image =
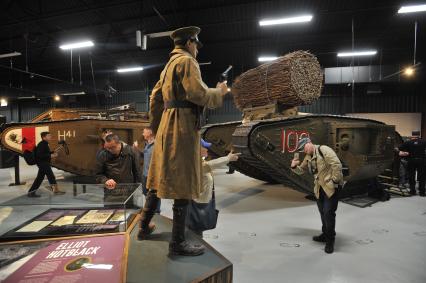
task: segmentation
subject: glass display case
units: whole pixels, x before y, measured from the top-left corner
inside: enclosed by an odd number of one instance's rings
[[[42,197],[34,198],[29,198],[26,193],[22,191],[0,190],[0,241],[25,240],[54,237],[60,237],[120,232],[126,231],[143,204],[141,184],[118,184],[116,188],[112,190],[107,189],[101,184],[62,184],[60,189],[67,192],[63,195],[54,195],[47,189],[40,188],[37,192]]]

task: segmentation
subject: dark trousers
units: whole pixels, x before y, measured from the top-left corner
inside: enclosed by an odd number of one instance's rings
[[[142,176],[142,190],[144,191],[142,191],[146,198],[148,191],[148,190],[146,186],[147,182],[147,176]],[[160,213],[161,211],[160,206],[161,208],[161,199],[157,197],[156,198],[158,201],[156,208],[156,213]]]
[[[407,168],[409,179],[410,189],[411,191],[415,191],[415,185],[416,183],[415,176],[416,170],[417,172],[417,179],[419,182],[419,192],[424,194],[425,190],[425,160],[420,158],[418,159],[412,159],[408,161],[408,170]]]
[[[40,186],[45,176],[47,176],[48,180],[51,185],[53,184],[57,184],[56,180],[50,165],[49,163],[41,163],[37,164],[38,168],[39,168],[38,171],[37,176],[32,185],[29,191],[30,192],[36,191]]]
[[[336,216],[336,212],[338,205],[338,191],[336,191],[329,199],[326,194],[321,187],[319,193],[319,198],[317,202],[318,209],[321,217],[322,225],[322,231],[325,236],[326,241],[334,241],[335,235],[336,235],[335,228]]]

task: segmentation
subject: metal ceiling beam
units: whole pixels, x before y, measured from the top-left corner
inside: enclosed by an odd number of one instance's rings
[[[123,6],[140,3],[140,0],[138,1],[133,0],[133,1],[118,2],[113,4],[101,5],[97,5],[82,9],[76,9],[70,8],[64,9],[49,13],[41,18],[43,20],[48,20],[69,15],[76,15],[85,13],[99,10],[100,9],[104,9]],[[5,23],[0,27],[6,28],[18,25],[25,25],[33,23],[41,19],[33,16],[29,16],[31,17],[16,19],[15,22],[9,23]],[[12,0],[11,2],[16,2]]]
[[[218,9],[223,8],[240,10],[242,9],[246,10],[255,9],[259,1],[256,1],[248,3],[231,5],[223,5],[212,7],[204,7],[190,10],[186,9],[181,9],[177,11],[170,9],[170,11],[165,11],[163,14],[164,17],[174,16],[180,18],[188,18],[192,14],[212,9]],[[360,9],[355,11],[351,10],[329,11],[331,10],[323,11],[318,11],[319,15],[343,14],[351,12],[357,13],[362,12],[369,12],[377,10],[394,9],[395,6],[382,6],[368,9]],[[90,25],[90,28],[99,27],[112,24],[121,24],[133,22],[137,21],[138,23],[141,19],[139,14],[138,16],[126,18],[125,19],[115,20],[97,24]],[[246,18],[248,19],[238,21],[234,20],[226,21],[227,24],[232,24],[256,22],[260,19],[254,18]],[[145,25],[149,25],[150,20],[155,20],[159,17],[155,12],[151,12],[153,13],[147,15],[143,15],[144,19]],[[65,31],[69,32],[89,27],[86,25],[79,25]],[[205,24],[200,26],[204,27],[211,26],[215,26],[223,24],[223,21],[219,21],[215,23]],[[0,43],[4,41],[9,41],[20,37],[18,36],[14,36],[16,37],[0,38]],[[126,6],[128,2],[124,2],[122,6]],[[6,24],[1,27],[8,27],[8,25]],[[260,1],[263,2],[273,2],[271,1]],[[145,32],[156,32],[154,31],[148,31]],[[136,1],[131,1],[132,4]],[[46,20],[46,17],[41,18]]]

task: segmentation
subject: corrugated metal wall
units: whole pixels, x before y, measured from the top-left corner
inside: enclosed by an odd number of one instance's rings
[[[392,85],[380,86],[378,93],[369,93],[370,85],[357,85],[354,98],[354,112],[366,113],[407,112],[424,112],[426,97],[422,93],[425,87],[419,86],[402,85]],[[350,113],[352,109],[351,87],[346,85],[332,86],[325,86],[324,94],[315,102],[311,105],[299,107],[299,111],[303,112],[333,114],[341,114]],[[149,107],[148,103],[149,99],[150,90],[121,92],[109,98],[103,98],[102,104],[102,108],[108,108],[135,102],[137,111],[148,111]],[[208,119],[208,123],[218,123],[230,121],[241,120],[241,113],[234,105],[232,96],[228,95],[224,101],[223,107],[208,111],[207,115]],[[21,104],[21,113],[22,121],[27,121],[54,106],[50,104],[42,104],[31,102],[26,102]],[[0,108],[0,115],[6,116],[8,122],[13,121],[18,121],[18,107],[12,103],[12,105]],[[66,107],[89,107],[86,105],[95,105],[92,100],[89,104],[86,100],[85,102],[67,104]]]
[[[211,110],[208,111],[207,116],[208,120],[207,120],[209,124],[226,122],[229,121],[234,121],[241,120],[242,118],[242,113],[236,108],[232,97],[228,95],[224,100],[223,105],[223,107],[217,109]]]
[[[106,108],[114,107],[130,103],[135,103],[136,105],[136,110],[143,112],[149,111],[148,110],[148,104],[150,91],[149,90],[143,91],[133,91],[121,92],[118,94],[106,99]]]

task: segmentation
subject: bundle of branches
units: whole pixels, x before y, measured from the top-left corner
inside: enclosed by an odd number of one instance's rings
[[[252,107],[261,106],[272,103],[279,103],[289,107],[310,104],[320,97],[323,79],[323,75],[318,61],[316,57],[310,53],[305,51],[295,51],[279,58],[269,63],[263,64],[240,75],[234,82],[232,88],[232,93],[237,107],[241,110],[248,107]]]

